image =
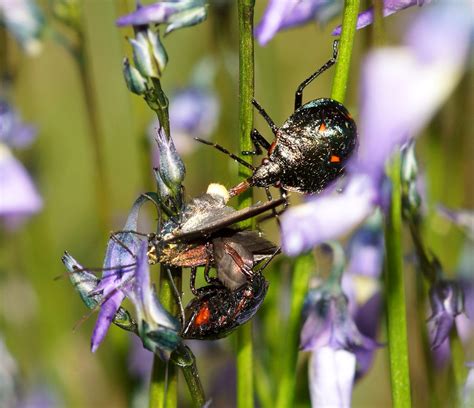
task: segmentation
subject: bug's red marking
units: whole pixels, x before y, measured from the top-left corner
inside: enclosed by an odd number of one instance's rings
[[[211,315],[210,311],[208,307],[207,303],[204,303],[200,309],[195,319],[195,325],[200,326],[200,325],[208,323],[210,319]]]
[[[333,163],[339,163],[341,160],[339,156],[335,155],[331,155],[330,162]]]

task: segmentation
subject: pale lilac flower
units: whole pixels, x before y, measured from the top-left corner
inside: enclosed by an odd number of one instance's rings
[[[377,342],[361,333],[353,320],[349,311],[348,300],[341,288],[341,280],[344,268],[344,256],[342,248],[333,244],[334,257],[333,266],[330,277],[321,285],[309,291],[306,297],[303,309],[303,322],[300,337],[300,347],[304,350],[313,351],[310,363],[310,389],[313,406],[324,406],[323,401],[327,403],[338,401],[335,406],[350,406],[352,386],[356,373],[356,361],[364,372],[370,365],[373,351],[379,346]]]
[[[268,43],[278,31],[297,26],[313,21],[317,23],[324,23],[341,12],[343,5],[343,0],[270,0],[263,16],[255,31],[255,36],[261,45]]]
[[[137,261],[137,253],[143,238],[132,232],[127,231],[137,231],[139,210],[143,204],[148,198],[144,196],[140,196],[135,202],[125,224],[123,230],[127,232],[118,232],[109,240],[103,265],[104,271],[101,279],[94,292],[102,295],[105,300],[101,306],[91,340],[91,348],[94,353],[105,336],[124,298],[129,295],[133,285]]]
[[[146,242],[142,242],[138,248],[135,278],[132,290],[128,294],[135,307],[136,311],[139,334],[145,348],[157,354],[163,359],[169,358],[169,353],[176,349],[181,340],[179,336],[180,326],[178,321],[163,307],[158,299],[155,289],[151,285]]]
[[[355,353],[360,350],[371,350],[376,348],[377,344],[374,340],[367,337],[360,333],[357,327],[349,314],[347,297],[345,296],[340,288],[335,287],[331,284],[324,284],[317,288],[310,290],[307,295],[303,312],[303,324],[300,339],[300,346],[302,350],[316,350],[322,347],[327,346],[336,349],[344,349]]]
[[[126,25],[138,26],[154,24],[167,24],[165,35],[177,29],[195,25],[206,19],[207,15],[207,5],[205,0],[171,0],[169,1],[162,1],[144,6],[138,5],[137,10],[127,15],[120,17],[117,21],[117,26],[128,26]]]
[[[384,17],[391,15],[407,8],[414,6],[422,6],[431,2],[431,0],[383,0],[384,5],[382,13]],[[360,29],[369,25],[373,23],[374,19],[374,11],[372,6],[366,10],[358,15],[357,23],[356,28]],[[341,26],[339,26],[331,33],[334,35],[341,35]]]
[[[312,407],[330,407],[349,408],[351,405],[351,398],[355,372],[356,368],[356,358],[354,354],[348,351],[341,349],[335,349],[326,346],[312,353],[308,366],[309,372],[309,385]]]
[[[27,54],[34,56],[38,54],[42,48],[42,44],[40,39],[45,23],[44,16],[34,0],[0,0],[0,23],[3,23],[23,48]]]
[[[329,239],[334,239],[348,232],[366,218],[374,210],[375,206],[383,203],[385,194],[383,180],[385,163],[397,147],[418,134],[453,90],[461,76],[468,52],[471,35],[472,23],[466,2],[443,2],[424,9],[407,33],[404,47],[381,48],[368,55],[363,67],[361,93],[361,116],[359,125],[360,139],[359,155],[349,167],[346,186],[341,194],[324,194],[286,212],[282,217],[282,248],[286,254],[295,255]]]
[[[372,339],[376,339],[382,313],[382,297],[379,279],[382,273],[384,248],[383,233],[381,226],[381,215],[377,212],[355,233],[349,242],[348,249],[348,263],[342,278],[342,288],[348,299],[349,311],[357,327],[362,334]],[[361,350],[357,353],[357,365],[356,378],[363,376],[371,366],[375,353],[375,349]]]
[[[43,205],[42,199],[38,193],[28,173],[21,163],[16,159],[8,148],[0,143],[0,217],[4,217],[7,221],[11,221],[14,223],[21,218],[34,214],[40,211]]]
[[[36,129],[32,126],[22,122],[17,112],[6,102],[0,99],[0,217],[3,217],[8,225],[12,227],[16,225],[27,216],[34,214],[40,211],[43,205],[43,201],[36,188],[30,176],[22,164],[14,157],[10,148],[24,148],[31,144],[36,136]]]
[[[0,143],[3,143],[12,148],[26,148],[33,142],[37,134],[37,130],[34,126],[24,123],[21,119],[18,113],[11,105],[0,99]]]

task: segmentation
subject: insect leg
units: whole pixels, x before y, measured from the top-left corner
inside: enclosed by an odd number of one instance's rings
[[[240,164],[248,168],[253,171],[255,170],[255,167],[250,164],[246,162],[236,155],[232,153],[222,146],[218,144],[204,140],[200,138],[196,137],[194,137],[195,140],[199,142],[213,147],[232,158],[232,159],[236,161]]]
[[[261,148],[262,147],[267,150],[271,147],[270,143],[259,133],[257,129],[253,129],[251,132],[251,139],[254,145],[255,149],[256,150],[250,151],[242,151],[242,155],[261,155],[263,152]]]
[[[300,84],[295,94],[295,111],[302,106],[302,100],[303,92],[304,88],[312,82],[316,78],[321,74],[331,67],[331,66],[335,64],[337,58],[338,50],[338,40],[333,41],[333,57],[329,60],[320,68],[309,77]]]
[[[278,225],[279,229],[281,229],[281,225],[278,212],[277,213],[276,208],[273,207],[272,210],[272,214],[274,218],[275,218]],[[265,190],[267,198],[268,201],[272,201],[273,199],[269,188],[265,186]]]
[[[170,268],[166,267],[165,267],[169,281],[174,291],[176,300],[180,309],[181,317],[181,322],[184,326],[185,321],[185,317],[184,308],[182,302],[181,295],[173,279],[173,277]]]
[[[196,288],[195,285],[197,271],[197,267],[193,267],[191,268],[190,277],[190,289],[193,295],[197,296],[199,292]]]
[[[272,131],[276,136],[278,129],[278,128],[270,117],[260,104],[254,99],[252,99],[252,103],[254,106],[259,112],[265,120],[266,120]]]
[[[212,245],[210,242],[206,242],[206,246],[207,258],[204,271],[204,275],[205,279],[208,284],[213,284],[220,283],[220,281],[216,278],[210,276],[211,265],[213,262],[213,254]]]

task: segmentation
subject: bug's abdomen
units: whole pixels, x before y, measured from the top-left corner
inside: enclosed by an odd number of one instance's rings
[[[293,114],[283,125],[280,130],[275,148],[269,158],[274,161],[279,162],[282,172],[280,181],[283,187],[288,190],[306,193],[317,193],[323,189],[343,172],[344,166],[357,145],[357,133],[356,124],[345,107],[337,101],[330,99],[317,99],[304,105]]]

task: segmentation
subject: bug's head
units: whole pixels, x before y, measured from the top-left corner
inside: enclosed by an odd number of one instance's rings
[[[280,180],[282,173],[281,167],[278,163],[267,158],[264,158],[260,166],[256,168],[250,180],[250,184],[254,186],[263,187],[267,187],[276,184]]]

